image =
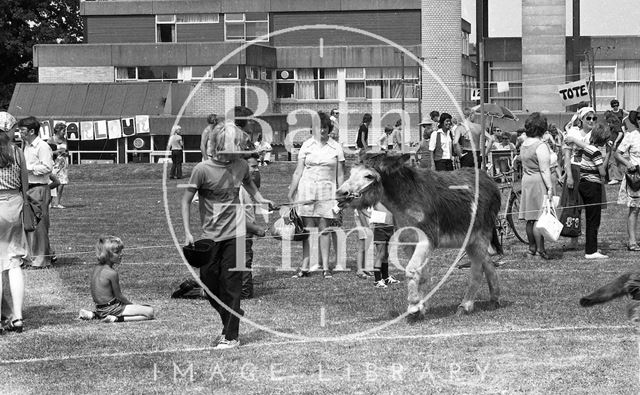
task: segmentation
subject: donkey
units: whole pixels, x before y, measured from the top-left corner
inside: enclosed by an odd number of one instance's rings
[[[476,202],[476,178],[475,169],[464,169],[448,172],[437,172],[425,169],[419,169],[406,164],[410,156],[391,153],[368,153],[361,157],[361,164],[351,169],[350,176],[335,193],[340,207],[349,205],[357,209],[364,209],[380,202],[393,214],[398,229],[413,227],[419,229],[426,237],[418,237],[418,232],[406,230],[400,233],[398,241],[411,245],[413,252],[405,270],[408,281],[408,313],[414,317],[426,313],[425,297],[429,291],[430,271],[429,256],[435,247],[449,248],[461,247],[469,233],[465,249],[471,260],[469,285],[463,300],[458,309],[458,314],[473,312],[474,300],[482,281],[483,271],[487,280],[493,307],[499,307],[500,292],[495,268],[489,257],[489,246],[501,254],[502,250],[494,225],[501,205],[501,198],[496,183],[484,172],[480,171],[478,197]]]

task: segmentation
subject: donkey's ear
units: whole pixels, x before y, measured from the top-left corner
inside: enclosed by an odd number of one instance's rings
[[[401,155],[401,158],[402,162],[406,162],[410,160],[411,156],[410,154],[406,153],[405,153]]]

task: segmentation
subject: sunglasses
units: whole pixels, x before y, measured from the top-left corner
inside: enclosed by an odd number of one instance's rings
[[[585,120],[588,121],[597,121],[598,118],[594,116],[595,117],[585,117]]]

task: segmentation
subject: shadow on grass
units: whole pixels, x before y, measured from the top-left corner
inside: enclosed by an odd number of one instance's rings
[[[66,311],[64,306],[38,305],[28,305],[24,307],[25,326],[25,330],[39,329],[42,326],[47,326],[64,324],[68,324],[74,322],[78,313]]]

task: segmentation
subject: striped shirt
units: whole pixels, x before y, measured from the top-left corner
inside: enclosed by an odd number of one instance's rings
[[[604,165],[604,159],[600,150],[596,147],[592,145],[589,145],[582,150],[582,158],[580,164],[580,174],[581,180],[597,183],[602,183],[598,167]]]

